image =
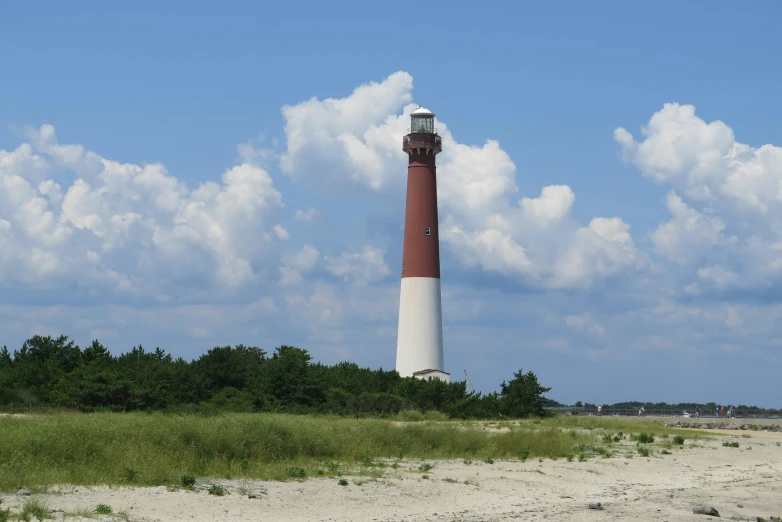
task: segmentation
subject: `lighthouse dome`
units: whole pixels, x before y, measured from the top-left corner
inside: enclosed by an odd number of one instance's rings
[[[427,109],[423,107],[420,106],[411,113],[414,115],[434,115],[432,112]]]

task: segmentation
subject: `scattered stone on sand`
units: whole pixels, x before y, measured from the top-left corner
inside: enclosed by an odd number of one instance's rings
[[[20,496],[30,496],[31,494],[31,492],[27,490],[23,489],[21,489],[17,491],[17,495]]]
[[[717,517],[721,517],[719,513],[714,507],[699,507],[693,508],[693,514],[698,514]]]
[[[604,509],[600,502],[596,503],[592,503],[588,504],[588,508],[591,509],[600,510]]]

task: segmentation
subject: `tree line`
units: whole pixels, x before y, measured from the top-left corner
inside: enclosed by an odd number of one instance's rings
[[[735,410],[740,411],[751,412],[760,411],[772,413],[782,413],[781,409],[767,408],[742,404],[734,404],[710,402],[705,403],[685,402],[674,403],[658,402],[625,401],[612,404],[601,404],[600,406],[605,410],[637,410],[642,407],[646,410],[652,411],[656,410],[661,411],[667,410],[672,411],[687,411],[693,414],[699,406],[705,412],[710,412],[721,406],[733,406]],[[578,401],[571,407],[586,410],[596,410],[598,405],[587,402]],[[557,405],[561,407],[569,407],[565,405]]]
[[[508,382],[502,381],[499,393],[466,393],[466,383],[403,378],[394,370],[361,368],[355,363],[343,362],[330,366],[314,362],[306,349],[285,345],[278,347],[270,354],[260,348],[241,345],[214,347],[193,361],[174,357],[160,348],[149,351],[140,346],[116,356],[97,340],[82,348],[64,336],[33,336],[12,353],[5,345],[0,350],[0,408],[6,411],[24,409],[77,409],[84,412],[105,411],[164,411],[202,413],[219,412],[279,412],[303,414],[312,413],[358,416],[384,416],[412,410],[422,412],[437,411],[454,418],[489,419],[503,417],[521,418],[547,415],[546,405],[552,402],[543,395],[551,389],[542,386],[533,372],[516,371]]]

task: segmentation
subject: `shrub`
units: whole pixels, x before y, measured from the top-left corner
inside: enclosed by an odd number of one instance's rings
[[[487,457],[484,461],[485,463],[490,464],[494,464],[495,461],[494,460],[492,457]]]
[[[675,444],[679,445],[683,445],[685,441],[685,440],[681,435],[677,435],[673,437],[672,442]]]
[[[398,420],[409,422],[418,422],[424,420],[424,415],[420,411],[414,410],[402,410],[397,415]]]
[[[421,472],[427,472],[433,469],[433,466],[427,463],[423,463],[425,464],[420,465],[418,469]]]
[[[649,457],[650,455],[650,449],[647,447],[642,446],[638,446],[637,450],[640,455],[645,457]]]
[[[727,442],[727,441],[722,444],[725,447],[732,447],[737,448],[739,447],[739,443],[737,441]]]
[[[208,490],[207,490],[209,494],[217,496],[223,496],[227,493],[227,489],[223,486],[222,485],[212,484],[214,485],[210,486]]]
[[[194,487],[196,482],[196,478],[194,476],[184,475],[181,478],[181,483],[183,487],[190,488]]]
[[[112,513],[112,509],[109,505],[105,504],[100,504],[96,506],[95,511],[96,514],[105,515],[111,514]]]
[[[648,433],[642,432],[635,436],[634,437],[634,438],[637,442],[645,444],[652,443],[654,442],[654,437]]]
[[[338,480],[338,484],[341,486],[346,486],[348,485],[348,481],[347,480],[343,478]]]
[[[530,450],[525,447],[521,447],[518,452],[518,456],[519,460],[524,461],[530,456]]]
[[[448,415],[442,412],[435,410],[429,410],[423,414],[425,420],[434,421],[445,421],[449,420]]]

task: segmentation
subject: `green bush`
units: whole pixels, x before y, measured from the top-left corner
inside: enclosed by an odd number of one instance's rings
[[[685,441],[684,437],[681,436],[681,435],[677,435],[673,437],[672,442],[675,444],[679,445],[683,445]]]
[[[633,437],[637,442],[645,444],[649,444],[654,442],[654,437],[648,433],[642,432]]]
[[[402,410],[397,415],[397,419],[401,421],[408,422],[419,422],[424,420],[424,415],[420,411],[416,410]]]
[[[425,420],[432,421],[445,421],[449,420],[448,414],[435,410],[429,410],[423,414]]]
[[[95,512],[96,514],[105,515],[110,514],[112,513],[112,509],[109,505],[105,504],[100,504],[96,506]]]
[[[212,484],[214,485],[210,486],[208,490],[207,490],[209,494],[217,496],[223,496],[227,493],[227,489],[223,486],[222,485]]]

